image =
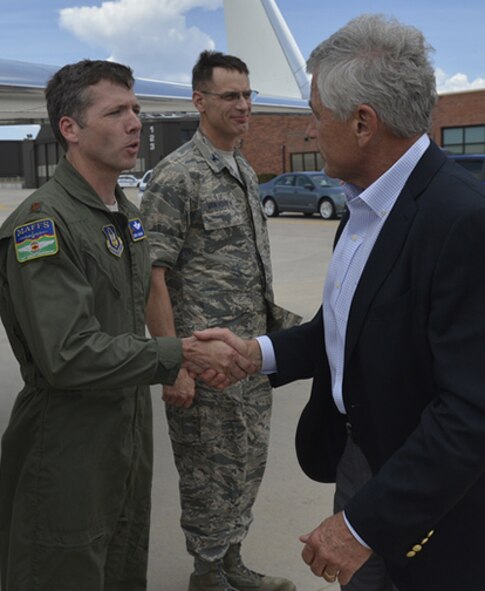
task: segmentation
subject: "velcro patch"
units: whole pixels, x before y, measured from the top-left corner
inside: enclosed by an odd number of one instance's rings
[[[59,248],[55,225],[52,219],[47,218],[45,219],[37,220],[17,227],[14,231],[14,240],[17,262],[22,263],[39,258],[57,254]]]
[[[124,245],[122,239],[118,235],[115,226],[112,224],[103,227],[102,229],[104,234],[106,238],[106,244],[108,251],[119,258],[122,254],[124,250]]]
[[[134,243],[135,242],[142,240],[146,238],[145,232],[140,218],[137,218],[128,220],[128,225],[131,237]]]

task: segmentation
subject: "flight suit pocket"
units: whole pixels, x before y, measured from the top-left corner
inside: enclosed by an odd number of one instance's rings
[[[105,296],[106,289],[110,290],[116,297],[120,297],[121,291],[121,287],[119,283],[119,273],[117,274],[112,266],[105,264],[103,260],[104,257],[96,256],[91,252],[85,252],[86,271],[88,280],[93,287],[100,296],[101,297]]]

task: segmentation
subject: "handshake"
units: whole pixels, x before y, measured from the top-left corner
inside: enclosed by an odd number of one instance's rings
[[[223,389],[245,378],[249,375],[256,373],[261,370],[261,353],[259,344],[255,339],[243,340],[227,329],[221,328],[213,328],[196,332],[190,337],[182,339],[183,362],[182,366],[188,373],[192,379],[196,378],[203,381],[214,388]]]

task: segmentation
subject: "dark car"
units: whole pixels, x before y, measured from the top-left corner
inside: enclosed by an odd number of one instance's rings
[[[346,203],[341,181],[329,177],[322,172],[317,171],[313,172],[295,172],[282,174],[265,183],[260,185],[260,197],[266,215],[273,217],[282,212],[301,212],[308,216],[317,213],[324,219],[329,219],[342,216],[346,209]]]
[[[485,154],[470,154],[462,155],[448,154],[448,158],[452,159],[454,161],[462,166],[472,174],[480,181],[485,184]]]

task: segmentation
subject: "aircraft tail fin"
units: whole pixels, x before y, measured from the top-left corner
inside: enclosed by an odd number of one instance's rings
[[[246,62],[250,71],[251,85],[263,95],[308,99],[310,86],[304,59],[285,21],[274,0],[224,0],[224,13],[229,53],[238,56]]]

